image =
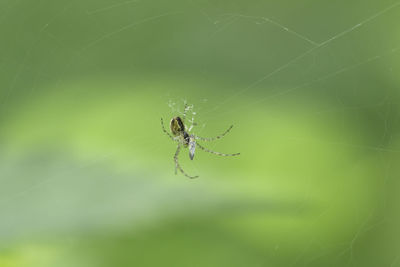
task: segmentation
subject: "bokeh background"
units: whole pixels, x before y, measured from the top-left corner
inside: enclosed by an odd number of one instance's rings
[[[135,0],[131,1],[91,0],[78,1],[28,0],[1,0],[0,7],[0,267],[97,266],[400,266],[399,194],[400,124],[399,88],[400,84],[400,3],[391,0],[373,1],[282,0],[278,1]],[[223,139],[202,145],[214,150],[228,153],[241,152],[240,157],[220,157],[197,150],[195,161],[190,161],[185,150],[180,155],[181,164],[188,174],[201,176],[194,181],[174,172],[173,156],[177,146],[161,131],[160,118],[168,122],[170,118],[182,114],[185,100],[193,106],[187,118],[196,122],[192,132],[205,137],[215,136],[234,124],[233,130]]]

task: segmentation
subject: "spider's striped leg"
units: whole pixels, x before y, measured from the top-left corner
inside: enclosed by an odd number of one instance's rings
[[[178,157],[181,147],[181,146],[179,143],[176,151],[176,152],[174,156],[175,168],[175,175],[177,175],[177,171],[179,163],[178,162]]]
[[[179,169],[181,173],[187,177],[192,179],[195,178],[200,177],[198,176],[191,176],[186,173],[179,164],[178,160],[178,156],[181,148],[181,144],[178,144],[178,146],[176,152],[174,156],[175,166],[175,174],[177,173],[177,169]]]
[[[197,139],[204,141],[215,141],[213,140],[221,139],[223,137],[232,129],[233,125],[231,125],[225,132],[218,136],[211,138],[207,138],[196,136],[196,140]]]
[[[198,143],[197,142],[197,146],[201,149],[205,151],[216,155],[223,156],[235,156],[240,155],[240,153],[228,154],[218,152],[210,150],[202,146]]]
[[[184,104],[183,118],[183,122],[186,123],[186,115],[189,108],[188,107],[187,103]]]
[[[161,117],[161,123],[162,129],[164,132],[165,133],[174,141],[176,141],[176,139],[168,133],[164,126],[163,120]]]

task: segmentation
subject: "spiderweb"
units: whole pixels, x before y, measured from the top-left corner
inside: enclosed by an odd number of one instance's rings
[[[1,247],[44,241],[42,235],[55,239],[62,235],[93,231],[122,232],[129,228],[148,229],[148,223],[177,218],[199,218],[200,222],[186,224],[201,228],[215,223],[220,231],[215,236],[225,235],[245,247],[248,265],[265,263],[264,256],[277,266],[398,266],[400,245],[396,236],[398,219],[398,173],[399,139],[398,80],[400,39],[397,18],[400,13],[400,1],[323,3],[312,1],[280,4],[270,2],[208,1],[69,1],[64,3],[45,0],[33,3],[29,1],[3,1],[0,5],[0,26],[4,47],[0,53],[1,87],[0,179]],[[206,137],[216,136],[234,123],[234,129],[220,141],[207,144],[210,149],[227,153],[242,152],[241,159],[218,158],[198,151],[194,161],[189,160],[185,151],[181,153],[181,164],[187,172],[201,177],[194,183],[174,174],[172,158],[176,147],[161,131],[159,116],[166,121],[185,112],[188,131]],[[0,263],[6,256],[0,253]]]

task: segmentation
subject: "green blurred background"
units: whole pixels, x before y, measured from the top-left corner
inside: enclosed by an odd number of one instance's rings
[[[400,50],[400,4],[392,1],[323,1],[200,0],[142,1],[83,0],[57,1],[0,0],[0,267],[41,266],[380,266],[400,266],[399,160],[400,156]],[[190,161],[185,150],[180,155],[181,166],[191,175],[201,175],[193,181],[174,173],[173,155],[177,146],[161,131],[160,116],[166,121],[182,112],[185,100],[194,107],[190,115],[197,124],[191,132],[207,137],[216,136],[234,123],[234,129],[223,139],[204,145],[213,150],[229,153],[242,152],[239,158],[220,157],[197,150],[195,161]]]

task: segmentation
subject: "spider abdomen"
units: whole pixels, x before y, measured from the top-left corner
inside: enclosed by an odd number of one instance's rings
[[[175,117],[171,119],[170,124],[170,128],[172,133],[176,136],[181,135],[179,134],[184,134],[185,130],[185,127],[183,122],[181,118],[179,117]]]

